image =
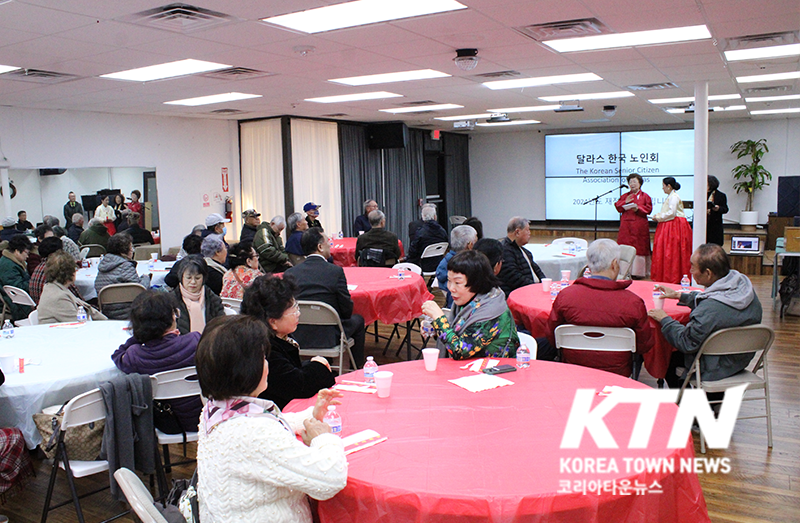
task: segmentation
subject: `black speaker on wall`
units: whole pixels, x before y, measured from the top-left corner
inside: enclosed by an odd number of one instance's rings
[[[407,126],[404,123],[398,122],[396,123],[390,123],[370,124],[367,128],[367,133],[368,147],[371,149],[382,149],[405,148],[408,142],[409,131]]]
[[[778,178],[778,217],[791,217],[800,215],[800,176],[783,176]]]

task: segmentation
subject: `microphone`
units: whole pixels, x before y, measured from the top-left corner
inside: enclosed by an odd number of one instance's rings
[[[628,189],[629,188],[627,184],[622,183],[619,188],[624,188]]]

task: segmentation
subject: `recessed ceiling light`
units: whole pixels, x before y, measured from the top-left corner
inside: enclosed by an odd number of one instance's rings
[[[711,108],[716,112],[725,111],[733,111],[746,110],[746,106],[744,105],[735,105],[731,106],[724,107],[720,106],[715,106]]]
[[[650,45],[684,42],[711,38],[711,34],[705,25],[622,33],[571,38],[543,41],[542,43],[559,52],[587,51]]]
[[[119,72],[101,75],[102,78],[144,82],[164,79],[230,68],[232,66],[221,64],[191,59],[177,61],[139,68]]]
[[[377,84],[416,80],[449,77],[452,75],[430,69],[368,75],[355,77],[332,79],[328,81],[353,86],[372,85]]]
[[[433,105],[427,105],[401,108],[387,109],[383,109],[379,111],[395,114],[419,112],[456,109],[463,108],[463,105],[451,104],[435,104]]]
[[[785,45],[765,47],[753,49],[731,50],[724,53],[727,60],[732,61],[763,59],[778,58],[782,57],[800,55],[800,44]]]
[[[555,102],[579,100],[592,100],[609,99],[629,97],[635,96],[634,94],[628,91],[618,91],[614,92],[589,93],[552,96],[539,97],[540,100],[551,102]]]
[[[493,113],[512,113],[523,112],[546,111],[551,111],[560,108],[560,105],[539,105],[537,106],[515,107],[509,108],[487,109]]]
[[[794,72],[776,73],[772,74],[756,75],[739,77],[735,78],[738,83],[750,83],[776,81],[800,78],[800,71],[795,71]]]
[[[775,109],[765,110],[751,111],[750,114],[753,115],[762,115],[777,114],[796,113],[800,113],[800,108],[788,108],[786,109]]]
[[[603,80],[601,77],[593,73],[582,73],[578,74],[560,75],[534,78],[527,78],[508,80],[492,81],[483,83],[483,85],[493,90],[507,89],[549,85]]]
[[[3,65],[0,65],[0,74],[1,74],[20,69],[20,67]]]
[[[793,95],[770,96],[760,97],[748,97],[744,100],[749,103],[756,102],[768,102],[790,100],[795,100],[800,99],[800,94]]]
[[[736,111],[742,110],[746,110],[746,105],[737,105],[735,106],[730,106],[726,107],[718,106],[710,107],[709,110],[713,112]],[[690,110],[685,108],[670,108],[665,111],[671,114],[681,114],[689,112],[694,112],[694,108]]]
[[[680,97],[676,98],[669,98],[649,99],[648,102],[655,104],[691,103],[695,101],[695,97]],[[712,95],[708,96],[708,100],[710,101],[731,100],[740,98],[740,94],[728,94],[724,95]]]
[[[434,118],[435,120],[448,121],[471,120],[476,119],[482,119],[491,117],[491,113],[483,113],[479,114],[465,115],[458,116],[436,117]]]
[[[512,121],[492,123],[476,123],[477,126],[506,126],[521,125],[538,124],[542,122],[535,120],[512,120]]]
[[[359,93],[358,94],[340,95],[305,99],[305,101],[320,103],[332,103],[356,101],[381,99],[398,97],[402,97],[404,95],[382,91],[377,92]]]
[[[458,10],[468,7],[454,0],[356,0],[294,13],[265,18],[261,21],[308,33],[315,33],[388,21]]]
[[[255,98],[262,97],[261,95],[233,92],[219,94],[186,99],[163,102],[166,104],[172,105],[195,106],[206,105],[232,101]]]

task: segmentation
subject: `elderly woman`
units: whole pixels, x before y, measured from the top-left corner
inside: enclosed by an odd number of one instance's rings
[[[98,274],[95,280],[95,288],[98,295],[103,288],[109,285],[124,283],[138,283],[148,288],[150,284],[150,275],[139,276],[137,272],[137,263],[132,260],[134,251],[131,237],[126,233],[117,233],[108,241],[107,252],[98,266]],[[109,304],[103,307],[108,318],[112,319],[125,320],[130,317],[131,304],[127,303]]]
[[[654,214],[653,219],[658,223],[654,237],[651,272],[651,279],[658,282],[675,283],[680,283],[683,275],[689,275],[691,267],[690,260],[692,249],[692,230],[685,217],[683,203],[677,192],[682,186],[672,177],[665,177],[662,183],[662,188],[667,197],[662,205],[661,212]]]
[[[632,173],[627,176],[627,180],[630,187],[630,191],[622,195],[615,205],[616,210],[620,213],[620,227],[617,240],[619,244],[633,246],[636,250],[636,256],[632,270],[633,275],[644,277],[647,275],[651,252],[650,241],[650,232],[647,217],[652,210],[652,201],[649,195],[641,190],[643,183],[643,179],[638,173]]]
[[[124,373],[154,374],[165,371],[195,366],[195,355],[200,336],[199,332],[191,332],[181,335],[177,327],[177,318],[179,312],[173,299],[169,294],[155,291],[147,291],[138,295],[132,303],[130,317],[133,336],[117,349],[111,357],[115,364]],[[169,414],[156,415],[155,421],[157,428],[167,433],[196,432],[202,405],[199,397],[174,399],[168,402],[175,417],[171,420]]]
[[[286,252],[298,256],[304,256],[304,254],[300,242],[303,232],[308,230],[308,223],[304,218],[302,213],[297,212],[290,215],[287,219],[287,230],[288,234],[285,248]]]
[[[479,238],[477,232],[472,226],[466,225],[460,225],[452,229],[450,236],[450,251],[444,257],[437,267],[436,272],[436,278],[439,284],[439,288],[445,291],[445,306],[448,308],[452,307],[453,301],[449,291],[447,290],[448,278],[447,264],[457,253],[472,249]]]
[[[198,487],[200,518],[204,523],[221,523],[239,521],[269,521],[273,523],[311,523],[312,517],[307,495],[318,500],[328,500],[345,487],[347,479],[347,463],[341,439],[331,434],[329,426],[321,421],[329,405],[339,404],[340,392],[325,389],[318,393],[315,405],[301,412],[284,414],[270,401],[257,398],[267,388],[269,368],[266,358],[270,352],[269,330],[262,321],[246,315],[225,318],[212,322],[200,341],[196,357],[197,372],[202,392],[208,401],[201,414],[197,455],[198,468],[201,472]]]
[[[208,267],[202,257],[198,255],[190,255],[182,260],[178,273],[179,284],[172,292],[177,302],[180,313],[177,320],[177,326],[180,333],[197,332],[202,333],[206,323],[217,317],[225,315],[221,299],[205,284],[208,273]]]
[[[30,276],[28,272],[26,263],[31,249],[31,243],[25,235],[17,234],[8,241],[8,245],[0,257],[0,287],[7,285],[19,288],[27,292],[29,291]],[[26,318],[32,309],[28,306],[13,303],[8,295],[0,288],[0,294],[10,308],[14,321]]]
[[[454,308],[446,315],[434,301],[426,301],[422,306],[423,313],[433,318],[433,326],[438,337],[438,344],[441,356],[448,354],[456,360],[485,356],[498,357],[515,357],[519,341],[515,324],[506,303],[504,294],[486,256],[480,252],[468,250],[455,255],[448,263],[448,287],[454,302]]]
[[[317,356],[306,362],[301,362],[298,343],[290,337],[298,326],[300,314],[295,297],[297,287],[293,277],[276,278],[271,276],[265,276],[257,279],[247,291],[241,309],[241,313],[256,317],[262,321],[269,327],[271,335],[271,350],[268,357],[270,368],[270,377],[267,390],[258,397],[272,401],[282,409],[293,399],[311,397],[321,389],[331,387],[336,383],[328,362],[325,358]]]
[[[106,316],[72,293],[69,288],[74,282],[77,268],[74,259],[64,251],[56,251],[48,256],[45,268],[45,275],[47,282],[43,289],[38,306],[39,324],[72,322],[76,321],[79,307],[83,307],[87,314],[94,320],[106,320]]]
[[[223,277],[222,291],[220,296],[224,298],[242,299],[246,288],[250,287],[255,279],[264,274],[259,269],[258,260],[258,256],[249,241],[242,241],[232,247],[229,256],[231,269],[227,271]]]
[[[201,253],[207,263],[209,271],[206,284],[215,294],[220,295],[222,291],[223,283],[223,278],[228,269],[226,263],[228,251],[225,243],[214,235],[209,235],[202,241],[201,248]]]
[[[96,244],[106,248],[111,235],[101,219],[94,217],[89,221],[88,226],[80,235],[78,242],[81,245]]]

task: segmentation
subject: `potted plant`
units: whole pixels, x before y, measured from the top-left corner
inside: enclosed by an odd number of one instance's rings
[[[736,166],[731,172],[737,181],[733,186],[737,193],[745,192],[747,196],[746,209],[740,213],[740,224],[743,230],[754,230],[758,220],[758,211],[753,211],[753,200],[755,192],[770,184],[766,181],[772,179],[771,173],[763,167],[760,163],[765,153],[769,152],[766,139],[755,140],[742,140],[735,143],[730,147],[731,154],[737,154],[737,159],[749,157],[750,162]]]

